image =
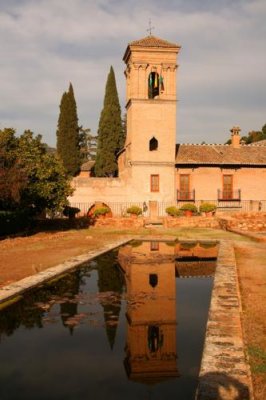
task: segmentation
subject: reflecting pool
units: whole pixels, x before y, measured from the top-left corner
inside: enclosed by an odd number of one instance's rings
[[[187,400],[194,399],[203,346],[217,253],[217,244],[213,242],[134,241],[99,257],[83,265],[74,271],[24,295],[20,300],[0,312],[0,400],[31,400],[138,399],[169,399],[178,398]]]

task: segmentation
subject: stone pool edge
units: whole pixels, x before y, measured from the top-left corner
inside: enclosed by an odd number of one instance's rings
[[[199,382],[195,398],[197,400],[215,400],[219,398],[223,398],[227,400],[232,400],[238,398],[244,400],[254,400],[250,369],[245,352],[241,320],[241,313],[242,311],[234,249],[232,243],[229,241],[220,240],[219,250],[210,306],[209,311],[202,359],[199,376]]]
[[[98,256],[116,248],[131,241],[134,237],[128,237],[125,239],[113,241],[103,246],[96,250],[92,250],[88,252],[75,257],[70,258],[62,263],[33,275],[29,276],[11,284],[3,287],[0,290],[0,305],[6,302],[11,301],[25,292],[30,289],[48,281],[70,271],[76,268],[82,264],[93,259]]]

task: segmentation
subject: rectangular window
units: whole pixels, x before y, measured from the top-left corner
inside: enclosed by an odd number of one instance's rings
[[[159,175],[151,175],[150,182],[151,188],[151,192],[159,192]]]
[[[223,196],[222,196],[224,200],[228,200],[233,199],[233,175],[223,175]]]
[[[180,200],[190,200],[191,196],[190,189],[190,175],[186,174],[181,174],[180,177],[180,191],[179,196]]]
[[[150,244],[150,251],[159,251],[159,242],[153,241],[151,241]]]

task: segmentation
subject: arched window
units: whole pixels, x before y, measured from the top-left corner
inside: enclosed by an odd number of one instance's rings
[[[149,99],[151,99],[159,95],[159,84],[160,86],[159,78],[159,74],[156,72],[152,72],[149,74],[148,81],[148,95]]]
[[[149,325],[148,328],[147,334],[148,348],[150,352],[151,353],[155,353],[163,346],[164,338],[163,332],[160,328],[159,326],[153,325]]]
[[[158,149],[158,141],[154,136],[149,142],[149,151],[154,151]]]
[[[155,288],[157,286],[158,282],[158,275],[156,274],[149,274],[149,283],[152,288]]]

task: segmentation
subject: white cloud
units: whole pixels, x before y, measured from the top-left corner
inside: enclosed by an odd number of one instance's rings
[[[244,1],[173,1],[163,2],[147,0],[100,0],[96,1],[70,0],[9,1],[2,4],[0,0],[0,89],[1,93],[0,114],[0,127],[13,126],[20,132],[26,127],[41,133],[50,144],[54,144],[59,105],[62,94],[68,87],[70,80],[73,84],[78,107],[80,123],[96,132],[103,99],[106,79],[111,63],[115,70],[122,109],[124,105],[125,91],[122,56],[129,41],[146,36],[149,16],[156,28],[154,34],[172,41],[179,42],[182,46],[179,58],[180,69],[178,73],[179,106],[179,138],[184,142],[187,137],[192,141],[212,140],[213,132],[226,135],[231,122],[242,126],[244,133],[251,129],[260,129],[265,122],[266,96],[263,89],[266,83],[265,22],[266,4],[264,0]]]

